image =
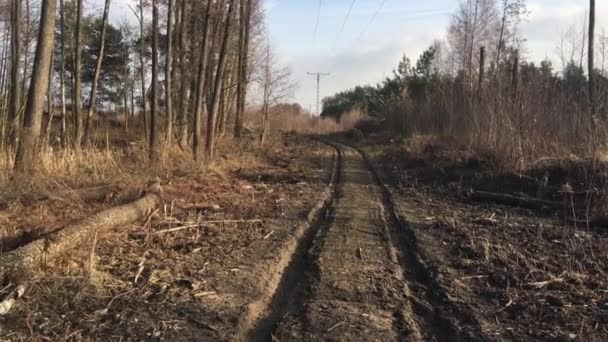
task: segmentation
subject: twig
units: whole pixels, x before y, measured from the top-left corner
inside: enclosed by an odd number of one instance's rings
[[[0,301],[0,315],[6,315],[10,310],[16,301],[16,300],[20,298],[24,295],[27,288],[27,284],[20,284],[12,291],[9,294],[1,303]]]
[[[89,260],[88,275],[89,281],[91,281],[93,273],[95,266],[95,250],[97,242],[98,234],[98,232],[96,232],[94,238],[92,246],[90,253]]]
[[[526,284],[533,287],[534,287],[538,289],[541,289],[549,285],[554,284],[561,283],[565,280],[562,278],[552,278],[554,279],[549,279],[551,280],[536,282]]]
[[[157,235],[167,233],[175,232],[188,229],[197,228],[200,224],[219,223],[260,223],[264,221],[257,219],[253,220],[216,220],[204,221],[200,221],[200,223],[181,226],[163,230],[158,231],[153,233],[153,235]]]
[[[462,280],[466,280],[479,279],[488,278],[488,276],[486,275],[477,275],[475,276],[470,276],[459,278]]]
[[[343,325],[347,323],[345,321],[341,321],[341,322],[335,324],[326,331],[329,332],[330,332],[338,327],[342,326]]]

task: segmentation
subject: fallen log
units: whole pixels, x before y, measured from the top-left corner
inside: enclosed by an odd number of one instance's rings
[[[545,207],[550,208],[560,208],[562,203],[558,202],[550,201],[529,197],[525,197],[506,194],[472,190],[468,192],[469,199],[470,198],[477,201],[489,201],[501,204],[530,208],[541,208]]]
[[[161,200],[159,195],[152,193],[132,203],[108,209],[100,212],[77,223],[70,225],[43,239],[37,240],[6,254],[0,258],[0,281],[5,284],[9,281],[20,284],[27,281],[33,271],[47,261],[57,258],[65,251],[86,243],[97,233],[101,233],[115,227],[129,224],[147,216],[160,205]]]

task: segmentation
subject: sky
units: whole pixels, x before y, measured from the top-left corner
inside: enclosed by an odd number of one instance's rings
[[[334,0],[265,0],[266,28],[276,55],[281,64],[290,67],[298,87],[291,101],[299,103],[305,108],[315,112],[316,96],[316,78],[307,74],[316,72],[331,73],[321,79],[321,98],[361,84],[375,84],[391,74],[392,70],[404,54],[415,60],[421,52],[435,40],[445,38],[451,16],[456,10],[460,0]],[[581,30],[586,16],[589,0],[527,0],[529,13],[520,28],[522,36],[526,38],[524,47],[528,60],[539,61],[548,58],[558,62],[557,48],[562,34],[574,24]],[[124,18],[134,21],[129,5],[134,0],[113,0],[111,12],[112,21],[117,22]],[[608,1],[601,0],[597,2],[597,29],[600,33],[608,21]],[[102,11],[103,0],[85,0],[88,9]]]
[[[392,70],[404,54],[414,59],[435,40],[445,38],[450,19],[459,4],[458,0],[357,0],[346,23],[345,19],[353,0],[322,0],[319,12],[319,0],[269,0],[266,5],[267,27],[274,47],[282,63],[290,66],[299,87],[293,99],[304,107],[315,111],[316,95],[316,79],[306,73],[311,72],[332,73],[321,80],[321,98],[360,84],[375,84],[391,74]],[[557,61],[557,49],[562,33],[575,23],[581,30],[588,7],[589,0],[528,0],[528,16],[521,26],[521,34],[526,38],[525,47],[527,57],[534,62],[548,58]],[[597,1],[597,30],[601,31],[603,23],[608,23],[608,1]],[[376,17],[369,23],[376,12]]]

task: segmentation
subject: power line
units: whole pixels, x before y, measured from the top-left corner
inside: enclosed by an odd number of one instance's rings
[[[385,5],[388,0],[382,0],[382,1],[379,6],[374,13],[365,27],[357,39],[357,41],[360,40],[375,20],[379,13],[381,12]]]
[[[321,11],[323,0],[319,0],[317,13],[317,17],[315,25],[313,38],[315,43],[316,41],[318,30],[320,20],[321,12]]]
[[[353,0],[348,10],[341,27],[337,35],[336,36],[335,42],[334,42],[332,50],[335,49],[336,46],[338,42],[339,38],[343,32],[350,17],[353,9],[355,5],[357,0]]]

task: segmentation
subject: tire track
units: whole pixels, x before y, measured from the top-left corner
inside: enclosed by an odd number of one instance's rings
[[[334,145],[330,145],[334,151],[334,163],[328,186],[317,206],[308,214],[306,222],[298,227],[293,236],[283,249],[278,261],[273,268],[268,271],[269,279],[261,279],[263,291],[259,299],[248,305],[238,324],[237,333],[235,339],[241,341],[273,341],[272,334],[281,318],[292,308],[305,305],[305,294],[308,290],[309,278],[314,272],[314,263],[311,252],[315,242],[326,228],[331,224],[332,209],[337,199],[341,173],[343,155],[341,150]]]
[[[434,329],[421,332],[421,325],[410,301],[410,290],[401,270],[397,251],[392,240],[391,228],[380,189],[374,184],[374,176],[365,166],[364,158],[358,152],[337,143],[325,142],[336,149],[343,159],[341,166],[341,181],[337,185],[337,197],[333,207],[331,217],[327,217],[309,252],[309,276],[300,280],[305,284],[291,291],[299,300],[282,312],[278,324],[278,340],[322,340],[336,338],[343,340],[385,339],[399,341],[418,341],[436,339]],[[271,334],[259,340],[269,340],[275,336]]]
[[[307,224],[298,228],[296,235],[281,255],[276,267],[268,271],[270,277],[264,286],[265,291],[259,300],[249,305],[241,321],[237,339],[250,341],[329,340],[337,339],[353,341],[366,340],[413,341],[486,341],[474,316],[451,301],[429,268],[418,254],[415,234],[399,214],[389,189],[382,182],[373,165],[364,153],[352,145],[323,141],[335,150],[335,162],[330,184],[322,202],[310,213]]]
[[[433,332],[434,336],[426,336],[426,338],[441,341],[485,341],[490,340],[483,332],[480,324],[470,309],[457,304],[451,301],[444,288],[435,277],[433,271],[420,256],[418,252],[418,245],[415,233],[404,218],[399,212],[390,190],[382,181],[380,175],[364,151],[355,146],[348,144],[343,144],[358,152],[364,160],[369,171],[373,176],[375,184],[381,191],[383,201],[382,205],[388,225],[390,226],[389,239],[391,254],[398,259],[404,282],[413,286],[405,286],[405,292],[413,307],[419,323],[425,333]],[[408,288],[415,288],[415,294],[409,293]]]

